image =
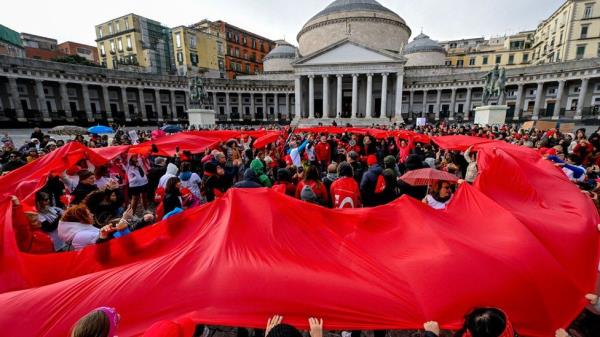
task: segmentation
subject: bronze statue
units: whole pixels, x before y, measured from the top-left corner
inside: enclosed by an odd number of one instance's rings
[[[195,106],[202,106],[203,102],[205,102],[208,97],[208,95],[204,87],[202,79],[198,77],[193,77],[190,82],[190,103]]]
[[[489,105],[489,102],[492,97],[498,97],[499,100],[505,94],[506,80],[506,73],[504,68],[500,68],[497,64],[492,71],[487,73],[485,77],[486,81],[483,92],[483,97],[482,99],[483,105]]]

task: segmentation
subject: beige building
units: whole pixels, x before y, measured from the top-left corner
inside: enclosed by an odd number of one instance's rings
[[[177,74],[183,76],[187,75],[202,74],[209,77],[214,77],[223,78],[225,70],[224,56],[225,42],[223,38],[217,35],[184,26],[180,26],[170,30],[173,43],[173,57],[177,71]]]
[[[139,71],[159,74],[164,73],[171,73],[173,69],[170,46],[170,30],[156,21],[134,14],[130,14],[110,20],[95,27],[98,51],[101,63],[109,69],[118,69]]]
[[[497,64],[509,68],[531,65],[600,57],[600,0],[566,0],[564,4],[559,8],[548,18],[540,23],[536,29],[531,31],[524,31],[514,35],[487,39],[480,38],[446,41],[440,43],[447,52],[446,65],[456,67],[489,69]]]

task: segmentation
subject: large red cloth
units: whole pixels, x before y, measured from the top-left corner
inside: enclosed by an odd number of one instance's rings
[[[420,328],[425,321],[437,320],[446,328],[459,328],[464,314],[474,306],[499,306],[510,316],[518,332],[530,336],[551,336],[556,328],[566,326],[585,305],[584,295],[594,289],[599,254],[597,225],[600,219],[592,202],[564,177],[561,171],[532,151],[508,145],[482,144],[478,147],[479,176],[474,186],[462,184],[446,211],[437,211],[418,201],[405,196],[388,205],[370,209],[331,210],[293,199],[268,189],[232,190],[215,202],[189,210],[166,221],[123,237],[76,252],[38,256],[20,253],[16,246],[10,218],[12,208],[8,199],[0,200],[0,306],[0,331],[7,336],[64,336],[75,321],[98,306],[113,306],[122,314],[118,336],[140,335],[154,322],[186,318],[202,323],[263,328],[268,316],[281,313],[289,323],[305,328],[308,316],[323,317],[326,329],[387,329]],[[27,318],[27,324],[14,324]],[[0,191],[7,192],[1,183]]]

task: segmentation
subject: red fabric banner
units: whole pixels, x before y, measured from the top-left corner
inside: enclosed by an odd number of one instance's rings
[[[458,328],[464,314],[474,306],[498,306],[508,313],[520,334],[531,336],[550,336],[558,328],[566,326],[585,305],[584,295],[594,289],[599,253],[597,225],[600,219],[592,202],[564,177],[563,173],[532,150],[493,143],[478,145],[479,176],[474,186],[462,184],[446,211],[437,211],[407,196],[379,208],[333,210],[302,202],[267,189],[232,190],[215,202],[190,210],[151,227],[82,251],[38,256],[20,253],[16,248],[11,223],[11,207],[8,199],[0,200],[0,282],[1,332],[11,336],[64,336],[75,321],[95,307],[114,306],[122,316],[118,336],[137,336],[156,321],[187,317],[201,323],[254,327],[263,327],[268,317],[276,313],[284,315],[286,322],[305,328],[308,316],[324,317],[326,329],[393,329],[420,328],[425,321],[437,320],[446,328]],[[45,163],[55,168],[60,157]],[[11,192],[3,184],[0,179],[0,192]],[[26,171],[18,175],[25,178],[36,171]],[[27,316],[29,324],[14,324]],[[476,140],[466,140],[465,147]]]

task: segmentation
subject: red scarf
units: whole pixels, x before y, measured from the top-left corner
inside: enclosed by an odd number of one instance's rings
[[[497,337],[515,337],[515,334],[514,329],[509,319],[507,314],[503,312],[505,317],[506,325],[506,326],[502,334]],[[462,337],[472,337],[472,336],[471,332],[467,329],[465,333],[464,333]]]

